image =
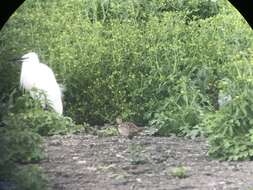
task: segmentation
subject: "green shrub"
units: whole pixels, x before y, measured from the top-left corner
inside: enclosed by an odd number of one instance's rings
[[[229,94],[232,98],[215,113],[210,115],[206,119],[206,125],[209,132],[209,141],[210,145],[209,154],[215,158],[235,160],[253,159],[252,133],[253,129],[252,127],[253,121],[252,119],[253,115],[253,104],[252,100],[253,90],[252,92],[253,85],[252,68],[252,63],[248,62],[248,64],[242,61],[234,62],[234,68],[232,65],[231,73],[235,69],[234,75],[231,79],[227,79],[221,82],[220,88],[225,94]]]
[[[3,122],[5,125],[30,130],[42,136],[47,136],[59,134],[66,134],[72,132],[78,132],[82,128],[89,127],[86,124],[82,125],[76,125],[70,117],[66,117],[62,116],[55,112],[51,110],[43,110],[40,100],[36,100],[31,97],[29,93],[23,93],[21,96],[18,91],[14,90],[8,104],[8,109],[7,113],[3,118]]]
[[[161,104],[158,109],[154,111],[152,120],[150,121],[150,125],[158,128],[157,134],[161,136],[169,136],[172,134],[176,134],[182,136],[189,136],[193,137],[203,135],[204,131],[198,125],[201,123],[204,116],[205,109],[199,105],[203,100],[200,93],[193,88],[191,90],[191,84],[187,83],[186,79],[181,79],[176,86],[177,89],[175,94],[171,95],[170,98],[166,98],[160,102]]]
[[[42,171],[37,165],[32,164],[26,165],[26,163],[33,163],[45,158],[42,146],[42,139],[40,135],[47,136],[49,135],[70,133],[79,131],[86,126],[79,125],[75,125],[70,118],[61,116],[54,112],[43,110],[40,101],[32,99],[28,93],[21,94],[19,90],[14,90],[9,97],[7,102],[2,105],[4,110],[1,110],[0,145],[1,143],[0,150],[2,153],[0,156],[0,181],[8,181],[17,189],[25,189],[29,190],[38,189],[46,189],[47,180]]]
[[[42,61],[46,60],[56,73],[58,81],[66,85],[65,102],[64,106],[66,113],[78,123],[87,122],[94,124],[99,124],[112,121],[119,114],[143,124],[148,122],[145,115],[150,109],[166,96],[164,85],[170,76],[167,76],[171,67],[175,73],[188,64],[190,58],[199,48],[185,47],[186,40],[195,41],[197,37],[189,36],[190,27],[185,24],[187,11],[192,10],[202,18],[206,18],[219,13],[214,11],[219,6],[218,2],[206,1],[149,1],[145,0],[139,1],[100,1],[80,0],[66,3],[62,1],[54,2],[46,1],[42,2],[36,1],[26,2],[14,15],[3,30],[0,42],[6,50],[1,53],[5,58],[31,50],[38,52]],[[201,54],[192,58],[189,67],[182,72],[189,72],[195,64],[193,60],[200,60]],[[205,16],[206,13],[196,13],[196,11],[203,10],[202,6],[210,7],[208,11],[209,16]],[[11,36],[20,36],[18,41]],[[16,77],[17,69],[13,68]],[[20,46],[18,53],[15,49]],[[49,17],[45,22],[44,17]],[[145,25],[139,24],[145,21]],[[189,55],[188,50],[192,51]]]
[[[43,173],[44,171],[40,168],[36,166],[26,166],[16,171],[18,172],[14,174],[14,178],[15,178],[14,182],[20,186],[17,186],[17,189],[24,190],[44,190],[49,189],[48,184],[48,180],[47,176]]]
[[[188,173],[188,169],[187,168],[183,166],[181,166],[173,168],[170,172],[167,173],[174,177],[183,178],[189,177],[187,176],[190,175],[186,173]]]
[[[206,0],[182,0],[178,1],[170,0],[171,1],[165,0],[94,0],[85,0],[84,2],[85,6],[84,10],[86,16],[93,22],[99,21],[104,22],[110,22],[116,19],[121,21],[125,21],[130,20],[135,22],[139,24],[146,22],[151,18],[155,16],[162,17],[164,12],[176,12],[178,11],[185,12],[187,17],[191,20],[195,17],[195,18],[202,19],[217,15],[221,11],[221,7],[226,3],[221,2]]]
[[[0,149],[1,153],[0,158],[0,181],[4,182],[5,181],[9,183],[10,187],[13,187],[13,189],[30,190],[36,189],[39,190],[46,189],[46,184],[47,180],[37,165],[31,164],[27,165],[23,163],[35,162],[44,158],[45,156],[43,152],[42,143],[42,138],[38,134],[33,132],[28,128],[24,128],[23,126],[15,125],[8,125],[10,122],[4,121],[2,123],[0,129]],[[12,118],[15,120],[17,118]]]

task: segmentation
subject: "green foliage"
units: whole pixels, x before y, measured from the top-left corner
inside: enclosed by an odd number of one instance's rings
[[[89,18],[91,21],[110,22],[115,19],[122,21],[128,21],[130,20],[135,22],[142,23],[148,21],[152,17],[162,17],[163,12],[179,11],[186,12],[186,16],[191,20],[195,17],[196,18],[207,18],[218,14],[221,8],[222,3],[218,3],[217,1],[203,0],[182,0],[178,1],[170,0],[171,1],[165,0],[84,0],[85,8],[85,16]]]
[[[24,129],[28,129],[33,132],[37,133],[43,136],[46,136],[58,134],[65,134],[72,131],[77,130],[81,126],[76,126],[73,122],[71,118],[67,117],[61,116],[59,114],[52,111],[45,111],[41,106],[40,100],[36,100],[30,97],[29,93],[24,93],[23,95],[13,99],[9,103],[9,107],[8,114],[2,119],[5,125],[19,128]],[[12,95],[15,96],[15,93]]]
[[[41,101],[32,99],[28,93],[20,94],[19,90],[13,90],[7,102],[3,102],[2,106],[3,108],[1,115],[0,140],[0,150],[3,154],[0,155],[0,181],[10,181],[13,186],[18,189],[31,190],[36,189],[38,190],[46,188],[47,179],[37,165],[27,165],[24,163],[33,163],[45,158],[42,146],[42,139],[40,135],[45,136],[57,134],[65,134],[79,131],[85,126],[75,125],[71,119],[67,117],[60,116],[56,113],[49,111],[44,111],[41,106]]]
[[[7,171],[8,168],[8,175],[3,176],[2,171],[1,174],[1,187],[5,189],[12,190],[44,190],[48,189],[48,180],[46,176],[43,173],[42,169],[40,168],[35,165],[29,165],[16,167],[16,165],[11,165],[6,166],[6,165],[0,169],[6,171]]]
[[[43,157],[42,150],[40,146],[39,146],[42,141],[41,140],[40,136],[28,130],[21,128],[17,128],[6,126],[1,128],[1,148],[5,153],[5,154],[1,156],[1,161],[0,161],[2,165],[9,161],[31,161],[36,160]],[[14,137],[19,136],[19,139]]]
[[[36,166],[27,166],[22,168],[16,171],[18,172],[14,174],[14,178],[15,178],[14,182],[17,184],[19,184],[18,189],[23,190],[44,190],[48,189],[48,180],[44,173],[43,173],[42,169]]]
[[[41,55],[42,63],[45,59],[56,73],[58,80],[66,84],[65,103],[64,107],[68,116],[79,123],[88,122],[92,124],[102,124],[113,120],[119,114],[143,124],[147,123],[150,118],[146,115],[153,111],[170,93],[169,89],[173,87],[173,82],[178,80],[182,76],[195,77],[191,75],[196,71],[196,67],[204,65],[202,54],[208,55],[207,48],[202,49],[207,51],[196,54],[199,50],[198,45],[204,46],[201,40],[210,34],[205,34],[209,26],[205,24],[206,31],[202,31],[197,21],[192,25],[188,24],[189,14],[199,15],[198,18],[208,18],[218,14],[221,6],[218,2],[193,0],[189,1],[166,1],[162,0],[120,1],[89,0],[65,2],[61,1],[54,2],[48,1],[41,2],[33,0],[25,3],[17,12],[3,30],[0,42],[3,48],[2,56],[6,58],[16,54],[21,54],[30,50],[37,51]],[[11,36],[20,36],[18,41]],[[199,39],[198,34],[202,32],[203,37]],[[213,45],[213,50],[220,49]],[[15,49],[22,46],[17,53]],[[212,54],[211,59],[218,55]],[[48,17],[47,22],[42,18]],[[202,9],[208,13],[201,13]],[[220,22],[214,24],[218,26]]]
[[[205,123],[207,127],[209,135],[209,142],[211,146],[209,150],[210,155],[216,158],[234,160],[253,159],[253,148],[252,144],[253,134],[253,130],[252,126],[253,122],[252,118],[253,116],[253,103],[252,99],[253,93],[253,86],[252,63],[248,63],[246,71],[244,67],[240,67],[239,62],[237,66],[238,75],[233,77],[235,79],[232,83],[230,79],[222,83],[221,87],[224,91],[232,96],[232,100],[220,108],[220,110],[206,118]]]
[[[7,120],[11,123],[8,123],[8,125],[14,125],[22,127],[29,127],[32,131],[37,133],[43,136],[46,136],[58,134],[66,134],[69,130],[69,129],[74,127],[75,126],[71,119],[72,118],[64,117],[60,117],[57,113],[51,112],[46,112],[43,110],[39,110],[41,111],[34,112],[34,110],[32,110],[25,113],[20,113],[12,115],[11,113],[8,119]]]
[[[201,99],[200,93],[194,89],[191,89],[191,84],[186,83],[185,78],[177,81],[178,85],[176,85],[175,94],[171,95],[171,97],[163,100],[157,110],[154,111],[154,115],[152,120],[150,121],[150,125],[159,128],[157,134],[163,136],[168,136],[173,133],[179,135],[189,135],[193,137],[193,131],[196,133],[194,137],[204,132],[200,129],[198,131],[194,130],[197,126],[202,120],[203,116],[203,109],[200,105]]]
[[[187,175],[187,171],[186,167],[180,166],[178,167],[176,167],[171,170],[170,173],[172,176],[180,178],[186,178],[188,174]]]
[[[118,135],[118,131],[117,128],[113,127],[105,127],[101,129],[96,131],[95,134],[96,134],[101,137],[115,136]]]
[[[2,126],[0,128],[0,149],[1,153],[0,158],[0,169],[1,167],[0,176],[0,181],[9,181],[13,189],[30,190],[36,189],[39,190],[46,189],[46,184],[47,180],[43,174],[37,166],[32,164],[28,165],[20,165],[20,163],[35,162],[39,160],[44,158],[43,150],[41,146],[42,140],[38,134],[33,132],[28,128],[21,127],[17,125],[7,125],[10,123],[2,123]]]
[[[129,160],[132,165],[139,165],[147,163],[148,159],[146,155],[145,156],[145,151],[142,145],[138,144],[130,144],[128,148],[129,154],[130,152],[130,156]]]

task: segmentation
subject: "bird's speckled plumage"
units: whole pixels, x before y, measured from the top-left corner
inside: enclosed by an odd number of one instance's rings
[[[142,128],[141,128],[135,125],[134,123],[130,122],[123,122],[121,118],[118,117],[116,120],[118,127],[119,134],[122,136],[127,137],[130,139],[131,139],[136,135],[144,129]]]

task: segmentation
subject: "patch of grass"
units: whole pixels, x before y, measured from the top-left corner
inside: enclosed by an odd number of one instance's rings
[[[188,176],[187,171],[188,171],[186,167],[182,166],[177,167],[173,168],[170,172],[170,175],[174,176],[172,177],[182,178],[186,178]]]
[[[115,127],[111,126],[107,127],[103,127],[102,129],[98,130],[96,130],[97,135],[100,137],[116,136],[118,135],[118,131]]]
[[[143,146],[142,146],[138,144],[130,144],[128,148],[128,149],[130,153],[130,158],[129,160],[132,165],[139,165],[147,163],[147,161],[148,161],[146,156],[145,155]]]

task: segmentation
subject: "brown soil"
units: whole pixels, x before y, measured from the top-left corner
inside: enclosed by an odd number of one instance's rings
[[[116,136],[112,137],[101,137],[90,135],[69,135],[65,136],[54,136],[47,139],[45,144],[48,157],[47,161],[42,162],[42,166],[46,171],[52,184],[51,185],[53,190],[183,190],[187,189],[206,190],[221,190],[225,189],[232,190],[249,190],[253,189],[253,162],[248,161],[242,162],[222,162],[215,160],[211,160],[207,155],[207,143],[203,140],[192,140],[174,137],[162,137],[138,136],[131,140]],[[174,173],[177,168],[181,173]],[[182,167],[186,168],[182,171]]]

